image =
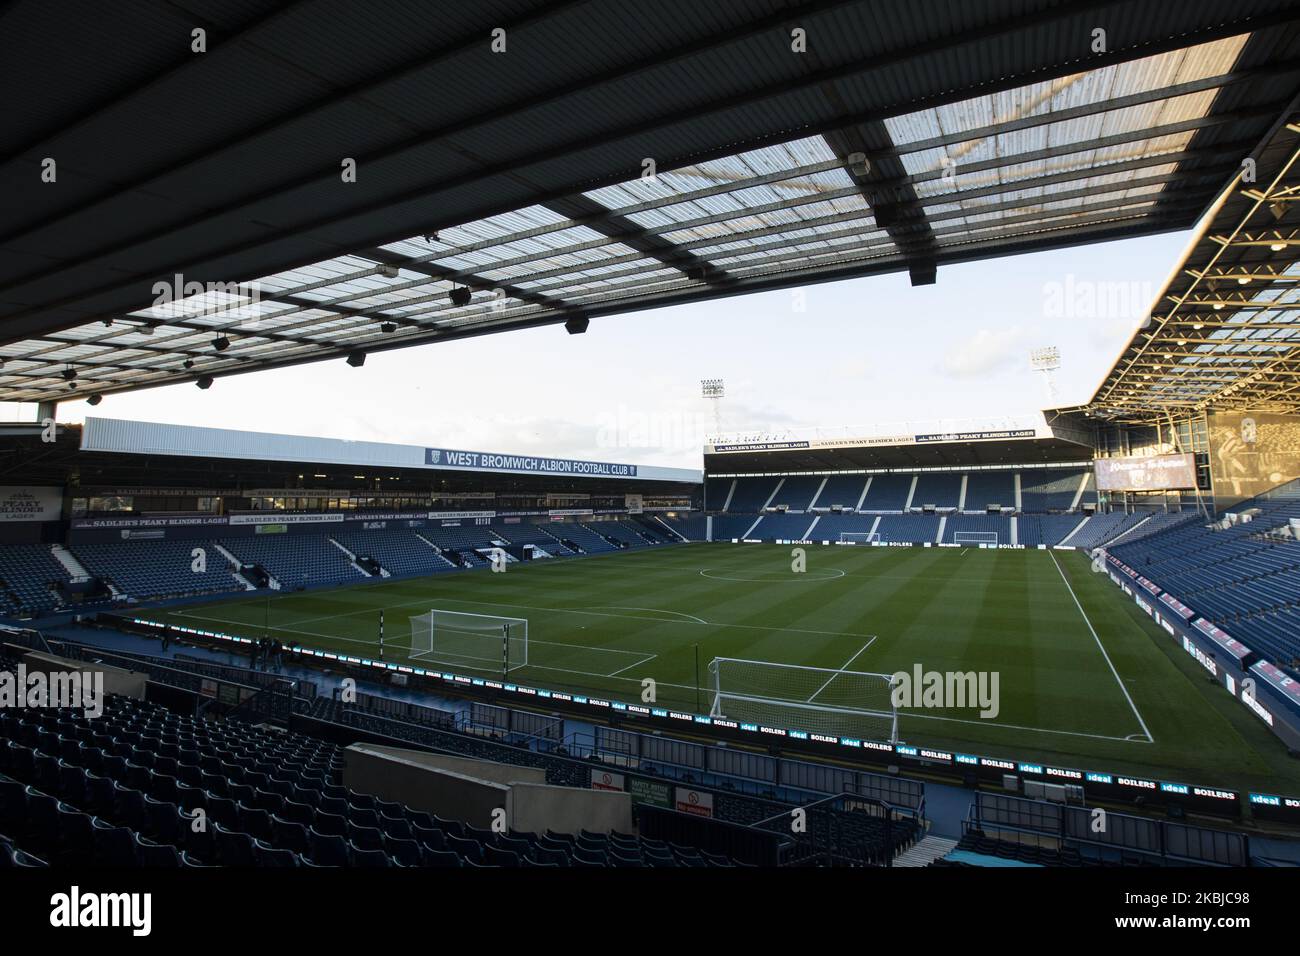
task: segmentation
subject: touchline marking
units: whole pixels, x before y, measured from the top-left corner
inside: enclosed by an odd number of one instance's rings
[[[1141,727],[1143,733],[1149,742],[1155,741],[1123,682],[1098,636],[1092,624],[1058,562],[1054,552],[1049,551],[1053,562],[1072,599],[1089,629],[1115,679],[1131,708]]]
[[[669,622],[661,618],[569,608],[542,607],[438,596],[439,603],[467,603],[478,606],[516,609],[553,613],[579,614],[615,618],[643,620],[661,624]],[[825,636],[875,638],[870,634],[745,624],[737,624],[700,621],[703,626],[725,628],[808,634]],[[252,628],[265,627],[262,623],[178,611],[170,613],[192,619]],[[296,625],[361,615],[374,615],[376,608],[364,608],[356,611],[315,616],[292,621]],[[429,598],[414,601],[385,605],[386,610],[409,607],[428,607]],[[297,631],[286,626],[272,628],[328,638],[332,635],[308,631]]]
[[[870,640],[865,643],[858,651],[826,680],[804,703],[810,703],[838,676],[844,672],[848,666],[862,654],[877,639],[874,635]]]
[[[1080,737],[1102,740],[1125,742],[1154,743],[1150,737],[1143,738],[1136,735],[1130,735],[1126,737],[1119,737],[1081,732],[1059,730],[989,721],[981,719],[975,720],[916,713],[906,710],[899,710],[900,722],[905,719],[922,719],[967,724],[985,727]]]

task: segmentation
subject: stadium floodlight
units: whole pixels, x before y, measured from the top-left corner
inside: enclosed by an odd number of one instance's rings
[[[843,737],[898,742],[898,713],[893,703],[891,675],[730,658],[716,658],[708,665],[712,680],[710,715],[782,729],[807,731]]]
[[[571,335],[584,333],[588,330],[589,324],[589,318],[585,315],[575,315],[567,319],[565,323],[565,330]]]
[[[1031,368],[1038,371],[1053,371],[1059,369],[1061,365],[1059,347],[1052,346],[1030,350],[1030,356]]]
[[[1032,369],[1043,373],[1046,382],[1049,402],[1055,406],[1057,399],[1057,391],[1053,373],[1061,367],[1061,358],[1059,348],[1054,346],[1034,349],[1030,351],[1030,364]]]
[[[76,379],[78,374],[76,370],[70,366],[69,366],[61,371],[62,376],[65,380],[70,382]]]
[[[361,350],[354,350],[348,354],[346,361],[349,366],[356,368],[364,366],[366,359],[366,353]]]
[[[229,348],[230,342],[228,338],[224,335],[216,338],[211,343],[214,349],[219,352],[222,352]]]
[[[434,609],[426,613],[411,617],[409,658],[432,660],[451,667],[498,673],[503,676],[528,664],[528,619]]]
[[[102,401],[102,395],[96,392],[87,398],[87,403],[91,406],[98,406]]]
[[[196,384],[199,389],[206,390],[210,388],[214,381],[213,375],[202,375],[196,380]]]
[[[724,397],[725,393],[725,389],[723,379],[719,378],[701,379],[702,395],[703,398],[718,399]]]
[[[468,306],[472,299],[472,292],[468,287],[458,286],[452,289],[450,293],[450,299],[453,305],[457,307],[461,307]]]

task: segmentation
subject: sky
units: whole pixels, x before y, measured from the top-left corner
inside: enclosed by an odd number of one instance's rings
[[[1088,400],[1148,312],[1191,235],[1181,232],[939,268],[936,285],[912,288],[906,274],[878,276],[593,319],[586,335],[569,336],[559,325],[369,355],[363,368],[353,369],[341,360],[220,379],[206,392],[189,383],[106,397],[96,409],[77,401],[59,405],[59,421],[80,423],[86,415],[462,449],[700,469],[704,441],[718,433],[713,405],[699,395],[701,378],[723,378],[726,393],[716,410],[722,434],[824,429],[852,435],[908,423],[954,430]],[[1029,368],[1029,350],[1049,345],[1061,350],[1054,402],[1042,373]],[[34,406],[9,407],[8,417],[32,418]]]

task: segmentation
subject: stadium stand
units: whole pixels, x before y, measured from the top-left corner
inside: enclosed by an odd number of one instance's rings
[[[1178,598],[1181,602],[1284,667],[1300,668],[1300,543],[1289,537],[1270,537],[1266,532],[1284,524],[1290,517],[1300,517],[1300,503],[1282,500],[1247,509],[1261,508],[1255,520],[1226,527],[1206,526],[1202,520],[1192,519],[1162,523],[1160,528],[1134,540],[1123,540],[1108,551]]]
[[[726,512],[746,514],[759,512],[773,494],[782,479],[761,476],[736,479],[736,488]]]
[[[941,518],[933,515],[882,515],[876,529],[882,542],[932,542],[937,541]]]
[[[973,471],[966,474],[966,491],[963,509],[969,511],[984,511],[988,505],[994,504],[1004,507],[1014,507],[1016,503],[1015,488],[1015,473],[1010,471]]]
[[[704,496],[709,511],[724,511],[734,482],[733,478],[723,478],[707,477],[704,484]]]
[[[821,515],[813,531],[813,538],[820,540],[839,541],[841,533],[850,533],[859,535],[869,533],[876,522],[876,516],[868,515],[842,514],[825,514]]]
[[[337,534],[331,536],[351,552],[359,556],[375,558],[383,568],[395,575],[421,575],[453,570],[456,566],[418,536],[415,531],[386,529],[359,533]]]
[[[53,609],[61,603],[61,598],[53,588],[57,584],[70,582],[71,576],[66,569],[53,555],[48,544],[7,544],[0,548],[0,590],[5,596],[6,602],[17,614],[34,615]]]
[[[531,544],[553,556],[564,556],[576,553],[568,548],[556,537],[549,533],[542,525],[518,523],[519,524],[499,525],[495,524],[491,526],[493,534],[512,544]]]
[[[706,541],[708,520],[706,516],[692,516],[690,517],[665,517],[661,520],[671,528],[689,541]]]
[[[548,784],[587,788],[590,762],[501,742],[481,734],[448,729],[444,712],[408,706],[395,713],[326,698],[298,698],[299,729],[287,731],[228,718],[187,715],[127,697],[107,695],[104,716],[91,720],[81,710],[52,708],[0,714],[0,835],[0,852],[0,864],[26,866],[92,860],[98,865],[191,866],[731,866],[739,862],[703,846],[620,833],[495,833],[346,789],[340,784],[345,754],[340,745],[311,732],[316,727],[334,735],[360,732],[401,745],[545,770]],[[842,863],[881,865],[912,845],[922,832],[916,818],[865,806],[871,801],[823,801],[809,813],[810,835],[792,841],[785,828],[766,831],[785,848],[769,862],[806,863],[832,857]],[[762,830],[768,820],[788,817],[792,804],[723,787],[714,806],[721,822]],[[209,673],[211,665],[131,655],[146,670],[159,663]],[[208,833],[191,828],[190,810],[202,806],[213,825]],[[14,670],[18,659],[0,653],[0,670]],[[420,720],[422,709],[438,719]],[[655,820],[641,820],[643,832]]]
[[[827,511],[837,506],[844,510],[854,510],[866,487],[866,475],[830,475],[813,504],[815,510]]]
[[[233,576],[231,562],[221,554],[214,541],[193,540],[182,542],[151,541],[79,545],[74,551],[76,558],[92,573],[111,583],[122,592],[141,599],[213,594],[243,590],[245,586]],[[193,551],[197,548],[204,550],[204,570],[195,571]]]
[[[786,506],[790,511],[808,511],[823,482],[823,476],[810,475],[808,476],[789,476],[782,481],[780,489],[770,502],[770,507]]]
[[[713,539],[717,541],[745,537],[746,533],[758,520],[758,514],[742,514],[736,515],[726,514],[713,516]]]
[[[1077,514],[1064,515],[1020,515],[1017,520],[1017,531],[1018,543],[1030,548],[1040,544],[1055,545],[1060,543],[1082,523],[1083,517]]]
[[[1081,483],[1087,474],[1088,489],[1080,502],[1095,502],[1095,490],[1090,470],[1076,469],[1027,469],[1020,472],[1021,494],[1020,509],[1025,512],[1044,513],[1066,511],[1072,508]]]
[[[956,509],[958,505],[963,475],[955,473],[922,473],[916,476],[916,484],[911,503],[912,508],[920,508],[927,505],[933,505],[938,508]]]
[[[574,522],[563,524],[554,529],[553,533],[565,540],[570,541],[577,545],[581,553],[599,553],[617,550],[617,546],[600,534],[583,524]]]
[[[273,535],[225,539],[219,543],[243,562],[260,565],[285,589],[351,582],[365,579],[368,575],[353,565],[344,552],[324,534],[304,535]]]
[[[859,510],[870,512],[901,512],[907,504],[914,476],[894,474],[877,474],[872,477],[866,496]]]
[[[466,525],[455,527],[441,527],[421,529],[418,533],[421,537],[452,553],[463,563],[471,567],[486,566],[487,562],[475,549],[492,547],[493,531],[486,525]]]
[[[766,514],[750,537],[758,537],[764,540],[801,540],[817,518],[815,515],[803,514]]]

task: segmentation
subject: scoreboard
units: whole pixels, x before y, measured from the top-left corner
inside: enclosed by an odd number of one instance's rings
[[[1094,461],[1098,491],[1151,491],[1193,489],[1197,487],[1195,458],[1191,453],[1120,458],[1102,458]]]

